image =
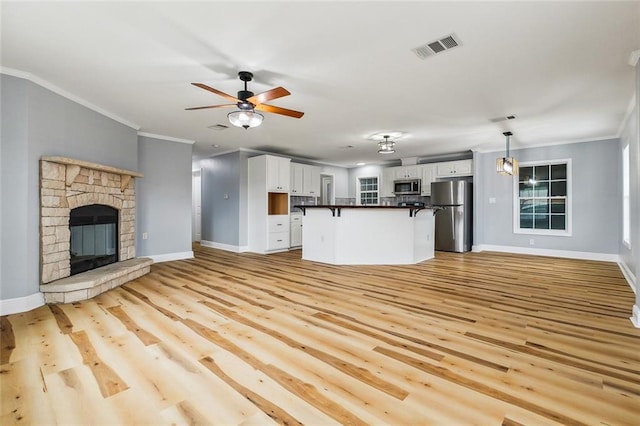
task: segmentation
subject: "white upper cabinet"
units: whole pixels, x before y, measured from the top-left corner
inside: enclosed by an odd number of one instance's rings
[[[422,166],[422,170],[421,195],[424,196],[431,196],[431,183],[436,180],[436,164],[427,164]]]
[[[281,157],[266,155],[267,187],[267,191],[280,192],[288,192],[290,187],[290,159]]]
[[[303,177],[304,173],[302,164],[295,163],[291,163],[291,184],[290,191],[291,195],[296,196],[301,196],[303,193]]]
[[[316,166],[300,164],[298,163],[291,163],[291,195],[296,196],[311,196],[316,197],[320,196],[320,168]]]
[[[462,160],[447,162],[440,163],[436,163],[436,173],[437,177],[465,176],[469,176],[473,174],[472,159]]]
[[[408,179],[421,178],[421,167],[417,165],[411,165],[413,166],[408,166],[394,167],[395,171],[395,179]]]
[[[394,197],[394,181],[396,178],[396,174],[395,174],[397,167],[390,167],[382,169],[382,181],[380,197]]]
[[[304,165],[303,170],[303,193],[308,196],[316,197],[320,196],[320,168],[316,166]]]

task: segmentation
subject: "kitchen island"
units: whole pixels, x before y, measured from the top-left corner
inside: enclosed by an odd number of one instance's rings
[[[303,211],[302,244],[302,259],[338,265],[371,265],[414,264],[432,258],[434,254],[434,220],[433,211],[429,208],[410,206],[403,207],[395,206],[299,205],[295,206]]]

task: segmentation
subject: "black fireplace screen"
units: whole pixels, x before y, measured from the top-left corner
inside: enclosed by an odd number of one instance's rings
[[[70,252],[70,274],[73,275],[109,264],[118,262],[118,210],[105,205],[95,204],[72,209],[70,213],[70,229],[71,233]]]

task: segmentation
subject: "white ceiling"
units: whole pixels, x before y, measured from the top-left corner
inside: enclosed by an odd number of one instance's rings
[[[513,130],[512,148],[616,137],[633,96],[634,80],[629,58],[640,46],[640,2],[407,2],[385,1],[353,2],[122,2],[1,2],[1,66],[28,73],[141,127],[139,131],[196,141],[195,156],[207,156],[241,147],[272,151],[341,165],[455,153],[471,149],[488,150],[504,148],[503,131]],[[248,88],[257,93],[282,85],[292,93],[269,104],[306,112],[301,120],[267,113],[261,127],[245,130],[233,127],[219,132],[207,127],[227,123],[228,109],[185,111],[185,107],[229,103],[224,99],[189,84],[199,81],[234,96],[243,87],[236,74],[241,70],[253,71],[255,78]],[[410,49],[455,32],[462,46],[421,61]],[[367,137],[383,131],[402,131],[407,135],[397,140],[397,154],[384,157],[376,153],[376,144]],[[491,121],[512,114],[518,117],[511,121]]]

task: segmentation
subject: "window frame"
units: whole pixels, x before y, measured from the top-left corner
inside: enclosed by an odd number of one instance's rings
[[[556,159],[550,160],[530,161],[519,163],[519,168],[537,166],[566,164],[566,181],[567,185],[566,192],[565,215],[566,225],[565,230],[524,228],[520,228],[520,206],[519,183],[519,174],[513,176],[513,214],[512,218],[513,222],[513,234],[561,236],[568,237],[572,236],[572,203],[573,199],[572,188],[572,162],[569,157],[568,159]]]
[[[365,175],[361,176],[356,176],[356,205],[373,206],[380,205],[380,186],[381,180],[379,175]],[[372,179],[376,178],[377,188],[375,191],[361,191],[361,179]],[[367,193],[371,193],[375,192],[376,194],[377,204],[362,204],[361,199],[361,195],[363,192]]]
[[[628,144],[622,149],[622,243],[629,249],[631,249],[631,243],[630,202],[630,182],[631,178],[630,173],[630,145]]]

